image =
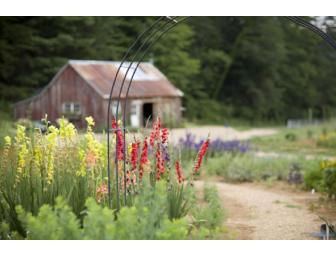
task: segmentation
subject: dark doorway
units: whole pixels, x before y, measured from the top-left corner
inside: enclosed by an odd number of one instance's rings
[[[146,103],[144,104],[143,105],[143,124],[144,128],[146,126],[147,122],[151,122],[151,121],[153,117],[153,104],[151,103]]]

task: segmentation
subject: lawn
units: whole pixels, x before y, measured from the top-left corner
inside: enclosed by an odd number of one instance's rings
[[[319,125],[311,125],[305,126],[298,128],[291,128],[281,127],[277,128],[278,133],[273,135],[262,137],[255,137],[250,140],[253,147],[255,151],[274,152],[278,152],[289,153],[297,155],[318,155],[331,157],[336,155],[336,149],[320,146],[319,146],[317,141],[322,134],[334,131],[336,127],[336,121],[330,121]]]

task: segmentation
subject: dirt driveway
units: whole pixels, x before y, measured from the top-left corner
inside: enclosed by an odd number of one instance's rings
[[[213,182],[217,187],[223,206],[228,212],[228,218],[225,224],[233,234],[234,239],[265,240],[304,240],[315,239],[309,234],[319,231],[319,227],[322,223],[318,216],[312,213],[308,209],[309,200],[312,202],[318,199],[318,195],[304,192],[281,191],[270,189],[254,184],[230,184],[219,182]],[[202,180],[195,183],[197,188],[201,189],[204,183]]]
[[[262,128],[251,129],[244,131],[239,131],[235,129],[230,127],[212,126],[201,126],[203,127],[180,128],[171,130],[170,141],[175,144],[179,141],[180,138],[184,138],[186,135],[186,133],[190,133],[196,136],[196,140],[203,139],[201,138],[206,138],[209,133],[212,140],[219,138],[223,140],[246,140],[258,136],[264,136],[271,135],[277,133],[277,129],[266,128],[268,129]]]

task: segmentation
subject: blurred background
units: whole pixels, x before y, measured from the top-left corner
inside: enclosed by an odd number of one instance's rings
[[[183,117],[186,122],[199,124],[242,125],[263,125],[286,124],[289,119],[330,119],[336,115],[336,85],[335,66],[336,52],[320,38],[313,33],[292,23],[283,17],[193,17],[187,22],[176,27],[156,44],[146,60],[151,62],[178,88],[184,93],[183,104]],[[155,20],[155,17],[0,17],[0,98],[1,122],[12,117],[11,104],[34,95],[46,85],[63,65],[70,59],[120,60],[126,50],[140,32]],[[336,34],[335,17],[307,17],[312,23],[316,24],[332,35]]]

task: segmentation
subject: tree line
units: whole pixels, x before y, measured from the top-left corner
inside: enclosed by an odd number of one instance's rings
[[[336,112],[336,85],[335,66],[336,52],[318,36],[282,17],[192,17],[186,22],[177,26],[163,37],[152,49],[146,60],[152,59],[155,65],[178,87],[184,92],[185,117],[192,120],[223,123],[231,119],[244,119],[252,122],[263,121],[282,122],[290,118],[305,118],[312,113],[315,118],[332,118]],[[23,99],[35,93],[49,82],[63,64],[70,59],[119,60],[139,33],[155,20],[155,17],[0,17],[0,100],[3,105]],[[317,22],[332,36],[336,34],[333,17],[315,18],[306,18]]]

